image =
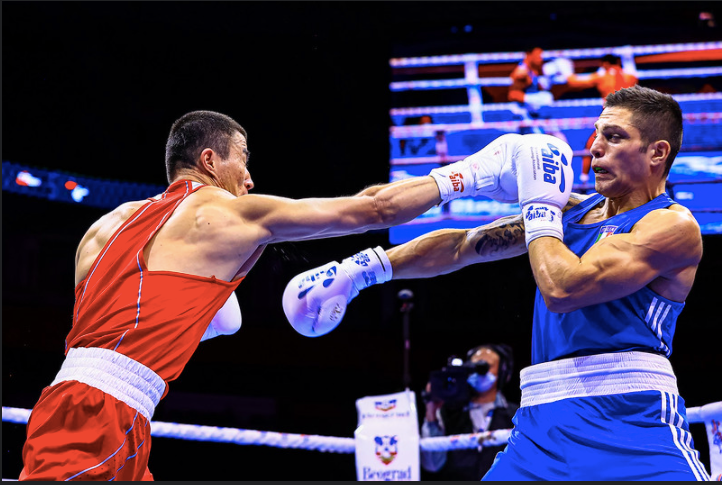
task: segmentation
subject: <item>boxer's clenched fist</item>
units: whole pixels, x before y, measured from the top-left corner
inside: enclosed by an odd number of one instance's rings
[[[467,157],[463,160],[432,170],[430,174],[436,181],[441,195],[442,203],[462,197],[472,197],[482,195],[500,202],[512,203],[518,201],[516,176],[512,171],[512,155],[522,136],[518,134],[507,134],[496,139],[478,152]]]
[[[515,160],[515,168],[517,175],[519,199],[524,220],[527,247],[532,240],[544,236],[551,236],[563,240],[562,209],[568,202],[574,177],[571,165],[573,153],[568,144],[553,136],[541,134],[523,135],[523,143],[519,146]]]
[[[345,314],[347,304],[358,295],[359,291],[374,284],[383,283],[391,279],[392,273],[390,261],[381,247],[362,251],[340,263],[333,261],[322,266],[297,275],[287,284],[283,297],[283,309],[288,320],[296,331],[307,337],[317,337],[330,332],[339,325]]]

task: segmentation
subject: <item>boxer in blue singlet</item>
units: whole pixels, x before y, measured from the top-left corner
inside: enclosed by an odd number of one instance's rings
[[[676,321],[685,303],[662,296],[647,285],[626,296],[560,313],[550,311],[539,288],[536,295],[532,346],[532,366],[521,373],[522,404],[514,419],[515,426],[507,449],[499,455],[484,480],[708,480],[708,476],[694,447],[685,412],[684,401],[678,394],[675,376],[669,361]],[[605,196],[595,194],[564,213],[564,242],[572,253],[581,258],[596,244],[615,234],[628,234],[642,218],[657,210],[669,210],[676,203],[665,192],[645,204],[600,221],[583,223],[584,217],[605,201]]]
[[[677,102],[670,96],[637,85],[610,94],[595,126],[596,138],[591,148],[596,194],[589,196],[570,195],[572,151],[564,142],[548,135],[505,135],[505,142],[493,149],[493,157],[509,156],[511,168],[505,163],[495,182],[502,188],[510,173],[516,178],[518,194],[509,189],[495,200],[518,199],[523,212],[475,229],[445,229],[430,233],[384,252],[385,277],[370,284],[396,279],[427,278],[451,272],[475,263],[510,258],[527,252],[538,288],[534,312],[531,366],[520,372],[522,396],[508,445],[497,457],[485,480],[709,480],[689,432],[684,401],[678,394],[676,378],[669,362],[676,322],[692,285],[702,254],[701,229],[688,209],[674,202],[665,192],[666,177],[682,143],[682,112]],[[302,301],[304,307],[294,309],[298,314],[313,315],[333,302],[348,302],[356,296],[367,270],[351,268],[349,277],[353,284],[339,284],[343,272],[333,274],[335,280],[318,286],[313,301]],[[303,284],[305,273],[290,282],[288,288]],[[324,332],[336,328],[345,308]],[[293,326],[297,325],[293,312],[286,312]]]

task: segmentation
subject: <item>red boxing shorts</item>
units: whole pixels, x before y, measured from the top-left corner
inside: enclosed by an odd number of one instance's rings
[[[27,439],[23,449],[24,466],[19,480],[59,481],[64,480],[153,480],[147,468],[151,441],[149,420],[139,412],[118,399],[98,389],[77,381],[63,381],[51,387],[45,388],[31,414],[27,427]]]

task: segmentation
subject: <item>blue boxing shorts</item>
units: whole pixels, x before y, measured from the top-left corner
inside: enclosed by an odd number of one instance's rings
[[[522,400],[513,420],[514,426],[506,449],[499,453],[483,480],[497,481],[506,480],[686,480],[709,481],[709,475],[700,461],[689,430],[684,401],[678,394],[675,375],[666,357],[642,352],[623,352],[572,358],[539,364],[523,369],[521,373]]]

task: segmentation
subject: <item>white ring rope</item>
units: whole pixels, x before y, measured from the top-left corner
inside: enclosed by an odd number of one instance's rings
[[[332,437],[313,435],[284,433],[175,423],[156,421],[151,421],[151,436],[189,440],[218,442],[242,445],[261,445],[282,448],[290,448],[340,453],[355,453],[355,443],[353,438]],[[420,438],[420,451],[442,451],[477,448],[481,446],[499,446],[507,442],[512,429],[502,429],[480,433],[424,438]],[[27,409],[2,406],[2,421],[21,424],[26,424],[30,416],[31,410]],[[699,408],[688,408],[688,422],[703,422],[700,417]]]
[[[438,106],[393,108],[389,111],[391,115],[413,116],[428,114],[439,114],[470,113],[469,105],[450,105],[448,106]],[[582,107],[597,106],[602,107],[603,100],[600,98],[589,98],[585,99],[557,100],[548,106],[552,107]],[[671,95],[675,100],[679,102],[722,100],[722,92],[716,92],[712,93],[699,93],[679,94]],[[480,109],[484,112],[508,110],[514,112],[523,110],[518,103],[510,103],[491,103],[482,105]]]
[[[390,83],[390,90],[394,92],[413,90],[423,90],[442,89],[465,88],[476,86],[509,86],[513,83],[510,77],[487,77],[474,80],[469,80],[465,78],[431,80],[399,81]],[[653,79],[676,78],[702,77],[717,76],[722,75],[722,68],[718,67],[705,67],[703,68],[681,68],[649,70],[637,70],[636,75],[638,79]]]
[[[474,86],[511,86],[511,77],[492,77],[478,78],[474,80],[469,80],[465,78],[453,79],[439,79],[428,81],[424,80],[418,81],[397,81],[389,84],[390,91],[410,91],[420,89],[443,89],[466,88]],[[693,67],[691,68],[663,69],[637,70],[636,74],[638,79],[656,79],[677,78],[718,76],[722,74],[722,68],[718,67]]]
[[[631,54],[636,56],[677,52],[722,49],[722,42],[718,42],[691,43],[613,47],[582,49],[548,50],[544,52],[544,58],[549,59],[560,57],[573,59],[590,58],[599,58],[607,54]],[[452,55],[399,58],[390,59],[390,66],[395,67],[411,67],[456,64],[464,64],[468,62],[493,63],[521,61],[525,57],[525,52],[503,52],[501,53],[487,53]]]
[[[576,129],[593,128],[599,117],[588,117],[548,119],[534,119],[507,121],[456,123],[395,126],[390,126],[390,134],[392,138],[424,137],[433,137],[439,130],[448,133],[479,129],[515,130],[521,127],[539,127],[549,129]],[[722,112],[706,112],[702,113],[687,113],[683,115],[684,121],[696,124],[715,124],[722,119]]]
[[[151,421],[151,436],[189,440],[218,442],[242,445],[261,445],[282,448],[290,448],[340,453],[355,453],[355,442],[353,438],[332,437],[313,435],[284,433],[175,423],[156,421]],[[506,443],[511,430],[496,430],[489,432],[441,437],[425,438],[420,439],[420,450],[425,451],[440,451],[477,448],[481,444],[489,446],[497,446]],[[2,407],[2,421],[23,424],[27,423],[31,410],[11,407]]]

